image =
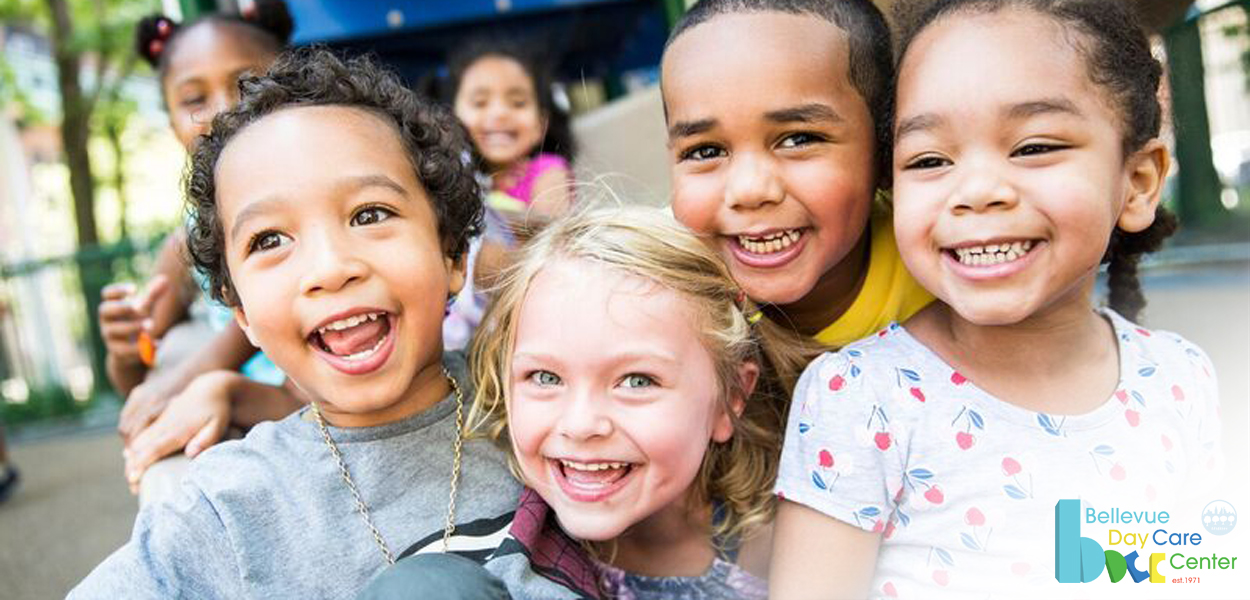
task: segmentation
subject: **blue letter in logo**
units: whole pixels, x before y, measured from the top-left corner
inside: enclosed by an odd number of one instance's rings
[[[1105,557],[1102,547],[1094,540],[1080,536],[1080,504],[1078,500],[1066,499],[1057,501],[1055,510],[1056,534],[1055,579],[1061,583],[1085,583],[1094,581],[1103,571],[1105,564]]]

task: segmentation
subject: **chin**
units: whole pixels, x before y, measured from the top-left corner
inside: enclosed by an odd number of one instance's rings
[[[567,519],[560,517],[557,513],[557,519],[562,529],[572,537],[581,540],[595,542],[603,542],[615,539],[625,531],[626,526],[617,519],[606,521],[590,516],[577,516]]]
[[[1024,320],[1031,312],[1024,307],[1020,306],[1009,308],[999,305],[978,303],[974,305],[948,303],[960,318],[974,325],[985,327],[1014,325]]]

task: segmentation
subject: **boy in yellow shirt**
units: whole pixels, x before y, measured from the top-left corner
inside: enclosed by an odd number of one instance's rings
[[[882,14],[869,0],[826,2],[810,0],[705,0],[693,6],[672,31],[662,62],[662,86],[673,178],[673,212],[686,226],[706,236],[750,298],[771,305],[767,315],[828,346],[841,346],[909,317],[933,299],[907,272],[899,256],[886,202],[873,202],[888,173],[890,141],[885,138],[893,73],[889,31]]]

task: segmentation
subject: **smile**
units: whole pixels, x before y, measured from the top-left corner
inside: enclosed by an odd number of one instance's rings
[[[759,268],[775,268],[783,266],[798,256],[805,244],[808,237],[806,228],[778,230],[759,235],[747,235],[743,234],[728,236],[730,249],[737,260],[747,266]]]
[[[385,363],[394,347],[394,316],[383,310],[362,310],[349,315],[335,318],[316,328],[308,337],[308,344],[329,364],[338,370],[351,375],[366,374],[379,368]]]
[[[1013,262],[1025,256],[1034,246],[1034,240],[1024,240],[1006,243],[971,246],[955,248],[948,250],[960,264],[967,266],[994,266]]]
[[[578,502],[596,502],[604,500],[625,486],[635,471],[635,463],[608,461],[582,462],[564,459],[548,458],[548,463],[553,476],[564,494],[571,499]]]

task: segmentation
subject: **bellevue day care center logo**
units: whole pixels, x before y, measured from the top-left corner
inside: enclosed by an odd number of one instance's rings
[[[1105,569],[1111,582],[1120,582],[1128,573],[1135,584],[1149,579],[1151,583],[1163,583],[1170,580],[1158,571],[1163,563],[1175,570],[1234,570],[1238,558],[1213,554],[1206,556],[1188,556],[1181,552],[1150,552],[1147,570],[1138,568],[1139,551],[1144,552],[1148,542],[1158,546],[1192,551],[1204,541],[1199,532],[1170,532],[1164,527],[1171,518],[1167,511],[1131,511],[1115,508],[1105,512],[1086,507],[1082,516],[1080,500],[1066,499],[1057,501],[1055,511],[1055,579],[1061,583],[1086,583],[1095,581]],[[1210,535],[1222,535],[1231,531],[1236,522],[1236,512],[1227,502],[1214,501],[1203,510],[1202,522]],[[1114,527],[1108,530],[1107,545],[1134,548],[1127,556],[1115,549],[1104,550],[1096,540],[1081,536],[1081,522],[1088,524],[1112,524],[1122,526],[1144,526],[1141,531],[1122,531]],[[1200,575],[1173,576],[1170,581],[1174,583],[1200,583]]]

